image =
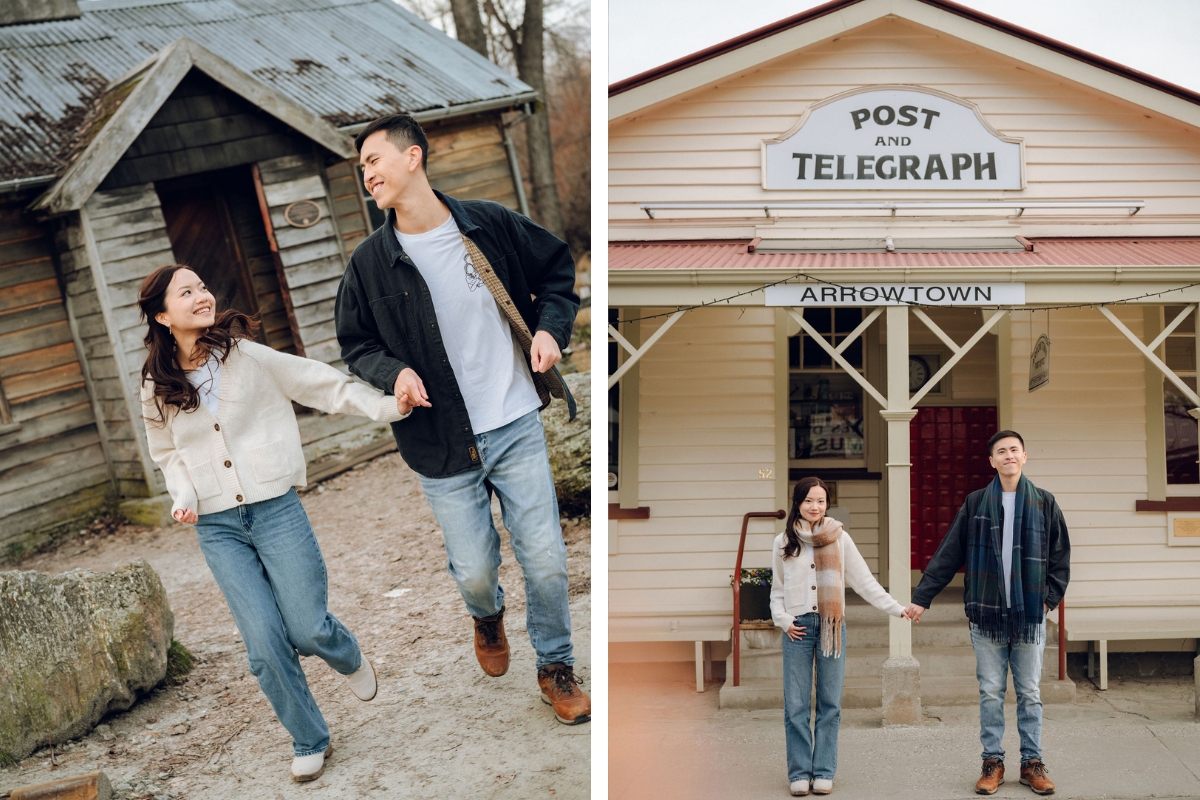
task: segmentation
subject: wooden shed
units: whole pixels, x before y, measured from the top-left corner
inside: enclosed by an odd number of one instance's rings
[[[537,97],[527,85],[387,0],[271,0],[251,5],[208,0],[187,3],[116,0],[57,0],[40,8],[41,19],[0,15],[0,293],[0,560],[16,557],[106,503],[125,500],[127,511],[153,519],[162,512],[163,478],[149,458],[137,398],[144,348],[136,296],[141,279],[163,263],[190,263],[213,289],[219,304],[261,314],[264,344],[342,367],[334,331],[333,300],[350,252],[383,219],[359,181],[352,136],[374,117],[403,110],[421,119],[430,137],[429,173],[434,186],[458,197],[487,198],[527,211],[508,129]],[[301,420],[311,479],[394,446],[387,426],[312,413]]]

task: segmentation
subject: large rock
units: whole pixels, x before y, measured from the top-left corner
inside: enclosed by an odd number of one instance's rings
[[[590,480],[591,462],[590,439],[590,372],[579,372],[563,376],[577,402],[577,416],[573,422],[568,422],[567,403],[555,400],[542,414],[560,511],[563,516],[590,516]]]
[[[139,561],[102,574],[79,570],[57,575],[28,571],[0,572],[0,750],[19,760],[45,744],[61,742],[85,734],[107,713],[131,707],[140,692],[153,688],[165,678],[174,619],[160,578],[145,561]]]

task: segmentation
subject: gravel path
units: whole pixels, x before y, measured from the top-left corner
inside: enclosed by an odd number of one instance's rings
[[[423,497],[418,478],[397,454],[389,454],[333,479],[302,496],[329,568],[330,610],[353,631],[377,668],[381,688],[374,702],[360,703],[339,675],[317,658],[302,659],[310,686],[331,728],[335,752],[321,779],[307,785],[290,781],[291,739],[278,722],[248,669],[245,651],[223,599],[201,555],[191,527],[131,528],[68,543],[57,551],[29,559],[18,568],[57,572],[78,568],[105,570],[137,558],[146,558],[163,579],[175,614],[175,636],[196,655],[197,665],[183,685],[161,688],[126,712],[114,715],[89,735],[51,753],[47,748],[0,775],[0,791],[102,769],[123,798],[352,798],[393,797],[586,798],[590,791],[590,725],[562,726],[539,699],[533,653],[524,630],[524,586],[505,533],[501,579],[507,594],[506,624],[512,648],[512,665],[505,677],[487,678],[473,656],[471,623],[446,568],[441,533]],[[589,522],[565,521],[577,674],[590,692],[590,633]]]

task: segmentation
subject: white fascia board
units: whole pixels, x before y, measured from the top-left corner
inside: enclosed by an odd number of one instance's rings
[[[828,39],[891,13],[893,0],[866,0],[860,3],[819,18],[653,81],[609,98],[609,121],[611,125],[624,118],[722,80],[743,71],[757,68],[772,60],[790,55],[798,50]]]
[[[864,0],[862,2],[622,93],[609,99],[609,120],[612,124],[688,93],[727,79],[735,74],[760,67],[768,62],[890,14],[1043,70],[1052,74],[1200,128],[1200,105],[1194,103],[982,24],[915,0]]]

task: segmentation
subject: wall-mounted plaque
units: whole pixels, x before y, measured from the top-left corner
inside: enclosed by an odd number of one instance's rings
[[[283,212],[285,220],[293,227],[306,228],[315,225],[323,216],[322,210],[318,204],[310,200],[304,200],[288,204]]]

